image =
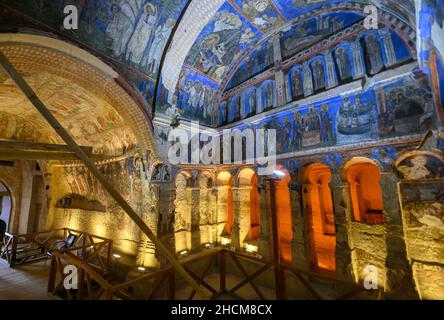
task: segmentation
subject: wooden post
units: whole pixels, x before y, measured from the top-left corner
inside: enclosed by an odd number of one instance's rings
[[[226,259],[225,250],[222,250],[220,253],[220,267],[219,265],[220,271],[220,293],[222,293],[226,292]]]
[[[280,266],[279,236],[278,229],[278,223],[276,206],[275,187],[275,181],[274,177],[269,179],[270,185],[270,197],[271,217],[272,229],[273,251],[273,262],[275,270],[275,281],[276,299],[281,300],[286,300],[287,298],[286,286],[285,277],[285,271]]]
[[[48,286],[47,291],[52,293],[54,291],[55,287],[56,276],[57,268],[57,263],[55,255],[51,256],[51,262],[49,275],[48,282]]]
[[[11,78],[34,106],[64,141],[72,152],[76,155],[98,180],[109,194],[121,207],[142,231],[156,246],[161,254],[165,255],[171,264],[198,293],[204,299],[210,298],[206,293],[182,266],[175,257],[157,237],[121,195],[98,169],[90,158],[86,154],[83,149],[79,147],[75,141],[67,131],[63,127],[37,96],[30,86],[26,82],[18,73],[3,53],[0,50],[0,63],[5,71]]]
[[[176,288],[175,283],[175,270],[173,267],[170,272],[169,287],[169,300],[175,300],[175,292]]]

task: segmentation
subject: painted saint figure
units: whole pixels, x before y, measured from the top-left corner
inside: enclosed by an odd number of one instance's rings
[[[293,99],[295,99],[303,95],[303,84],[300,72],[298,69],[295,69],[292,74],[291,80],[292,86]]]
[[[157,19],[157,10],[155,6],[148,2],[144,7],[144,11],[138,22],[133,34],[129,42],[126,54],[126,59],[130,61],[136,65],[140,65],[142,61],[146,48],[148,44]]]
[[[347,54],[347,53],[346,49],[342,46],[336,50],[335,55],[336,59],[336,63],[338,67],[340,77],[342,81],[343,81],[347,80],[351,78],[351,68]]]
[[[325,72],[323,63],[318,58],[312,65],[313,72],[314,86],[315,91],[320,90],[325,88]]]
[[[383,63],[381,49],[377,39],[375,35],[373,34],[372,34],[365,38],[366,58],[368,70],[370,75],[373,75],[379,72],[380,72],[383,67]]]
[[[154,35],[154,39],[151,45],[148,56],[148,71],[151,73],[155,73],[158,69],[160,64],[160,60],[167,41],[170,34],[175,24],[175,20],[171,18],[168,18],[164,25],[160,25],[158,26]]]
[[[249,93],[249,101],[250,115],[252,115],[256,114],[256,91],[255,89],[251,89]]]
[[[134,26],[133,22],[131,20],[119,6],[114,3],[111,8],[112,13],[113,17],[111,22],[108,25],[105,32],[112,40],[112,49],[114,57],[119,57],[124,53],[131,36]]]
[[[271,84],[268,81],[265,86],[265,108],[263,109],[267,109],[273,107],[273,96]]]

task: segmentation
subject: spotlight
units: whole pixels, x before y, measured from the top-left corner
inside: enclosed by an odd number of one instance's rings
[[[257,246],[251,244],[247,244],[246,249],[247,252],[252,253],[256,253],[258,250]]]
[[[225,246],[231,243],[231,239],[230,238],[222,237],[221,240],[221,244]]]
[[[113,257],[117,259],[120,259],[121,257],[121,255],[117,254],[113,254]]]
[[[275,176],[280,177],[284,177],[285,175],[285,173],[283,172],[278,170],[274,170],[273,173]]]
[[[214,244],[210,243],[206,243],[208,244],[205,244],[205,247],[208,249],[213,249],[214,248]]]
[[[180,252],[180,255],[183,256],[187,255],[188,251],[186,250],[184,250]]]
[[[145,272],[146,270],[147,269],[141,266],[137,268],[139,269],[138,270],[141,272]]]

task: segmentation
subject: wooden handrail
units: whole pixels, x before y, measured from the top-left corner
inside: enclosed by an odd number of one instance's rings
[[[245,253],[233,251],[226,248],[216,248],[211,250],[205,251],[180,259],[179,263],[190,272],[186,265],[199,262],[208,257],[214,258],[220,256],[220,261],[219,270],[221,279],[220,284],[220,292],[216,293],[214,289],[203,280],[209,269],[210,265],[207,266],[201,277],[193,273],[193,276],[197,281],[201,285],[213,293],[213,297],[218,295],[222,292],[225,292],[236,297],[240,298],[235,292],[247,284],[251,284],[260,298],[265,299],[259,288],[254,284],[253,280],[262,273],[273,268],[279,268],[283,273],[288,272],[296,277],[307,290],[312,293],[316,299],[323,299],[303,276],[306,276],[321,280],[332,282],[343,287],[349,291],[338,296],[336,299],[347,299],[367,290],[361,285],[332,277],[324,274],[299,269],[292,266],[281,264],[275,264],[258,258]],[[176,273],[172,265],[168,265],[161,270],[147,274],[141,276],[123,283],[110,287],[108,291],[109,295],[113,296],[120,299],[123,297],[128,296],[124,291],[130,287],[155,278],[162,279],[161,283],[166,280],[165,276],[169,273]],[[231,256],[233,260],[244,276],[243,280],[231,289],[226,290],[226,274],[227,270],[226,265],[227,264],[226,255]],[[247,274],[246,270],[237,258],[250,261],[262,266],[251,274]],[[159,282],[154,290],[155,293],[160,283]],[[170,288],[175,286],[170,284]]]

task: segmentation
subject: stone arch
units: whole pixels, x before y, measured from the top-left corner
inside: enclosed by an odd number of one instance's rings
[[[303,171],[303,210],[305,211],[307,230],[309,260],[314,270],[321,271],[334,272],[336,264],[335,262],[336,240],[332,196],[329,184],[333,175],[327,165],[320,163],[313,163],[306,166]]]
[[[354,220],[371,224],[383,224],[383,203],[382,190],[380,184],[381,175],[379,166],[372,160],[364,157],[355,157],[346,162],[343,168],[343,173],[345,180],[349,184],[350,190],[350,196],[353,215]]]
[[[37,93],[45,100],[49,109],[58,113],[62,124],[69,129],[78,143],[91,145],[75,132],[81,132],[72,126],[72,113],[68,117],[65,109],[56,106],[61,105],[69,107],[70,103],[62,103],[59,98],[53,96],[46,98],[45,92],[51,93],[49,85],[60,83],[60,87],[71,88],[65,82],[73,85],[91,94],[84,100],[100,99],[99,105],[107,105],[105,114],[112,113],[109,118],[97,120],[92,113],[88,120],[93,120],[101,126],[107,126],[107,121],[114,117],[119,125],[125,125],[114,138],[120,145],[116,144],[110,136],[106,136],[107,143],[119,150],[129,148],[135,142],[140,149],[151,150],[156,153],[148,107],[125,80],[110,67],[88,52],[64,41],[43,36],[23,34],[0,34],[0,46],[2,51],[29,84],[40,87]],[[61,139],[50,130],[48,125],[40,115],[34,116],[35,109],[30,107],[26,112],[20,114],[20,121],[41,134],[37,136],[30,137],[29,141],[59,143]],[[11,96],[7,102],[11,104],[17,99],[25,100],[20,92],[18,96]],[[0,115],[11,117],[17,116],[9,111]],[[87,118],[76,122],[87,122]],[[64,98],[69,95],[60,93]],[[44,79],[51,79],[51,84]],[[94,93],[90,89],[94,87]],[[60,100],[52,102],[56,98]],[[99,139],[94,143],[100,143]]]

